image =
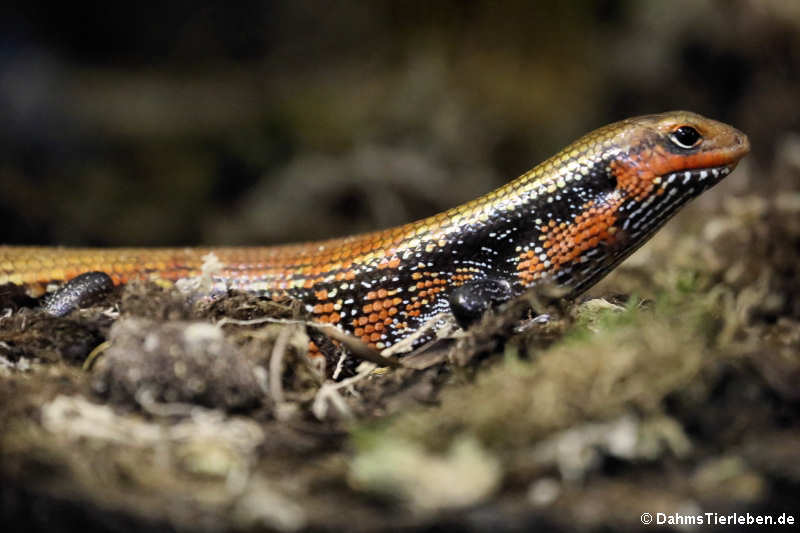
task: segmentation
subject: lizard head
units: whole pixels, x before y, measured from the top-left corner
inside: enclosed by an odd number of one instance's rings
[[[718,182],[735,168],[739,160],[749,152],[750,146],[746,135],[729,125],[709,119],[688,111],[676,111],[633,118],[616,124],[612,145],[616,147],[615,152],[607,160],[609,177],[616,180],[618,190],[629,199],[643,202],[664,194],[694,197]]]
[[[750,150],[748,136],[730,126],[684,110],[632,118],[608,125],[586,135],[523,177],[522,183],[536,203],[536,225],[529,236],[530,244],[522,247],[522,253],[513,258],[523,285],[530,285],[546,274],[578,293],[587,288],[639,247],[686,203],[728,175]]]

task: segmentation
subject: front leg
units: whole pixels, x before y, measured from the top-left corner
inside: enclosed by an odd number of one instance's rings
[[[505,302],[512,298],[514,294],[511,285],[507,280],[499,278],[486,278],[470,281],[458,287],[450,294],[449,301],[451,311],[460,327],[464,329],[480,319],[489,308]]]
[[[80,308],[92,302],[113,289],[113,282],[110,276],[103,272],[94,271],[82,274],[72,279],[52,293],[43,299],[42,307],[45,312],[56,317],[64,316],[74,309]]]

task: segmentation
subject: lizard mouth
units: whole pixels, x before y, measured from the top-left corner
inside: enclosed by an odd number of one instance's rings
[[[620,229],[640,237],[651,234],[676,213],[681,206],[721,181],[735,169],[736,162],[725,165],[712,167],[681,170],[663,175],[660,180],[658,193],[650,195],[648,199],[640,203],[636,202],[620,208],[620,212],[626,212],[626,217]]]
[[[670,173],[662,177],[662,182],[667,190],[678,190],[670,187],[676,185],[681,188],[686,187],[692,187],[698,185],[702,185],[702,191],[719,182],[733,171],[736,166],[736,162],[729,165],[714,167],[691,169]]]

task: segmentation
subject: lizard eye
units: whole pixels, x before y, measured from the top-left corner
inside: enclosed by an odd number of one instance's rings
[[[670,135],[670,140],[680,148],[687,149],[694,147],[702,140],[702,137],[697,130],[690,126],[682,126],[674,130]]]

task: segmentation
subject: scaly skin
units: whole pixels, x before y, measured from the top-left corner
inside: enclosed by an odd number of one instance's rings
[[[381,231],[332,240],[275,247],[229,248],[142,248],[96,249],[0,246],[0,283],[23,284],[31,295],[42,294],[47,283],[65,281],[87,271],[106,271],[117,285],[135,279],[178,279],[199,276],[206,255],[213,252],[223,266],[213,275],[220,288],[229,287],[276,297],[290,296],[301,300],[317,321],[334,324],[378,349],[386,348],[411,334],[435,314],[450,311],[449,296],[456,287],[469,287],[486,281],[503,283],[510,298],[546,278],[566,287],[573,296],[584,291],[640,246],[682,206],[728,174],[749,150],[748,137],[730,126],[687,112],[679,111],[633,118],[609,125],[588,134],[523,175],[487,195],[424,220]],[[682,127],[691,127],[702,136],[695,146],[682,146],[675,139]]]

